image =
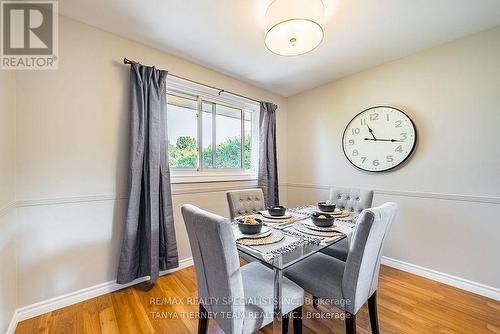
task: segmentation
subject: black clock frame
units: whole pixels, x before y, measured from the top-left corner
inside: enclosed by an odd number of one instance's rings
[[[398,108],[391,106],[383,105],[379,105],[365,109],[355,115],[347,124],[344,130],[342,137],[341,146],[342,144],[342,150],[345,156],[349,163],[358,169],[365,172],[373,173],[377,173],[390,171],[401,167],[406,164],[406,163],[413,154],[417,145],[418,136],[417,133],[417,129],[412,119],[403,111]],[[377,108],[390,108],[398,111],[405,115],[409,119],[411,124],[413,127],[415,135],[415,139],[412,147],[409,154],[398,164],[392,167],[382,170],[378,170],[376,171],[364,169],[356,165],[351,161],[346,153],[344,146],[344,139],[347,129],[354,119],[361,114],[366,112],[372,109],[376,109]]]

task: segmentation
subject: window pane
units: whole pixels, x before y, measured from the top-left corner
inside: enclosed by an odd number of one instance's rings
[[[252,112],[246,111],[245,110],[244,116],[245,114],[244,129],[244,169],[247,170],[251,169],[251,149],[252,149],[251,145],[252,141],[251,138],[253,129],[252,128],[252,116],[253,116]]]
[[[202,140],[203,152],[203,168],[213,168],[213,154],[212,145],[213,139],[212,141],[213,129],[213,103],[207,102],[204,101],[202,105],[203,114],[202,123],[202,132],[203,136]]]
[[[197,147],[197,100],[172,95],[168,93],[167,100],[167,125],[168,139],[169,163],[171,167],[188,168],[197,168],[198,164]]]
[[[175,95],[175,93],[170,93],[172,94],[167,94],[168,104],[192,109],[197,110],[197,108],[198,102],[196,97],[187,98],[179,95]]]
[[[241,163],[241,110],[217,104],[216,109],[216,168],[242,168]]]

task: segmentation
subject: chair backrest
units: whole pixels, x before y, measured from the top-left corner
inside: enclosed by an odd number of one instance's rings
[[[198,296],[202,305],[210,312],[221,314],[227,314],[221,312],[232,312],[230,314],[238,315],[233,317],[221,316],[216,318],[217,322],[226,333],[241,333],[243,326],[243,317],[239,316],[244,313],[244,303],[240,302],[244,299],[244,292],[239,260],[235,240],[230,223],[226,218],[204,211],[192,205],[187,204],[182,206],[181,210],[186,226],[196,271],[198,291]]]
[[[257,212],[265,209],[265,204],[263,192],[259,187],[255,189],[249,189],[230,191],[226,192],[226,195],[229,207],[229,211],[231,219],[233,219],[238,216],[255,214]]]
[[[359,217],[354,229],[347,258],[343,277],[342,286],[343,294],[345,299],[351,302],[345,307],[348,312],[355,314],[373,293],[377,289],[379,272],[383,245],[389,229],[395,217],[397,210],[397,204],[389,202],[378,207],[364,210]]]
[[[365,209],[372,207],[373,194],[373,190],[356,188],[338,187],[330,187],[330,201],[336,204],[339,209],[345,209],[349,211],[359,213]]]

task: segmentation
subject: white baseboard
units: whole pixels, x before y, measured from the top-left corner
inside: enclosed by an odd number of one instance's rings
[[[19,311],[15,310],[8,327],[6,333],[7,334],[14,334],[17,326],[18,321],[18,312]]]
[[[14,316],[10,326],[15,326],[18,322],[49,312],[96,297],[122,289],[148,280],[148,277],[143,277],[127,284],[117,284],[116,281],[110,281],[77,291],[40,302],[17,309],[15,313],[15,323],[14,320]],[[173,269],[160,272],[160,276],[171,273],[190,266],[194,264],[192,258],[188,258],[183,260],[179,261],[179,267]]]
[[[495,300],[500,301],[500,289],[462,278],[454,276],[416,265],[383,256],[381,263],[388,266],[423,277],[467,291],[481,295]]]

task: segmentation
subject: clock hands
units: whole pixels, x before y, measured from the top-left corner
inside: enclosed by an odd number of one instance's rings
[[[369,126],[370,125],[366,124],[368,128],[369,132],[373,138],[373,140],[377,141],[376,140],[378,139],[374,136],[373,131]]]
[[[364,140],[376,141],[389,142],[401,142],[404,140],[388,139],[380,139],[375,137],[373,133],[373,131],[367,123],[366,125],[370,134],[373,138],[364,138]]]
[[[368,138],[364,138],[364,140],[375,141],[392,142],[402,142],[402,140],[390,139],[376,139]]]

